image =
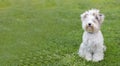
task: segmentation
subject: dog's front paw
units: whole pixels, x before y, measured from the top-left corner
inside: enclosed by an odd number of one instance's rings
[[[91,61],[92,59],[92,55],[88,54],[90,55],[86,55],[85,58],[87,61]]]
[[[94,62],[98,62],[104,59],[102,58],[93,58],[92,62],[93,61]]]
[[[90,57],[86,57],[86,58],[87,61],[91,61],[93,59]]]
[[[92,61],[97,62],[103,60],[103,55],[95,55],[94,54],[93,59]]]

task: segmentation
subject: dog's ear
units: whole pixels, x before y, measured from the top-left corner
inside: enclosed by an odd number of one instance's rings
[[[99,14],[101,24],[102,22],[103,24],[104,18],[105,16],[103,14]]]
[[[88,14],[86,13],[84,13],[80,15],[82,21],[86,18]]]

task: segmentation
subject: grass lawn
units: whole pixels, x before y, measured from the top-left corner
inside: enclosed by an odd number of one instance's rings
[[[0,0],[0,66],[120,66],[120,15],[120,0]],[[101,29],[103,33],[105,41],[105,45],[107,46],[107,50],[105,53],[105,58],[103,61],[95,63],[96,62],[88,62],[85,60],[79,57],[77,53],[81,42],[82,42],[82,35],[83,31],[81,27],[80,14],[87,10],[93,8],[97,8],[101,10],[101,11],[106,17]]]

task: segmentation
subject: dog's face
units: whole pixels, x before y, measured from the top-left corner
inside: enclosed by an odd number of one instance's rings
[[[104,15],[99,13],[99,10],[95,9],[90,9],[92,10],[87,11],[81,15],[82,24],[82,28],[86,31],[92,33],[96,32],[100,30],[100,27],[104,19]]]

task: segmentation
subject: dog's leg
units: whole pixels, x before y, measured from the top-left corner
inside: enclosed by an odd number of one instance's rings
[[[78,54],[79,54],[79,56],[83,58],[84,56],[85,58],[85,50],[83,44],[84,43],[81,43]]]
[[[85,59],[88,61],[92,60],[92,54],[90,52],[86,52]]]
[[[93,54],[93,61],[96,62],[103,60],[104,56],[103,50],[99,51],[98,51]]]

